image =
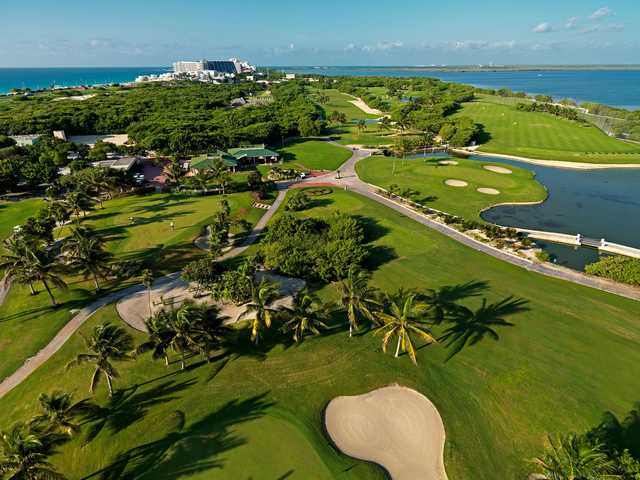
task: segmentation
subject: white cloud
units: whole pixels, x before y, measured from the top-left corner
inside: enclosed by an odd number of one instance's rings
[[[533,33],[548,33],[554,30],[551,24],[547,22],[546,22],[538,24],[532,30]]]
[[[402,48],[405,44],[401,41],[381,41],[374,45],[365,45],[361,47],[361,50],[368,52],[374,52],[387,51]]]
[[[565,28],[568,29],[573,29],[577,26],[577,22],[579,18],[580,17],[573,16],[568,19],[565,25]]]
[[[598,9],[589,16],[589,18],[593,20],[597,20],[611,15],[613,13],[610,8],[605,6]]]
[[[583,34],[587,34],[599,32],[621,32],[625,29],[625,25],[620,23],[614,24],[604,24],[586,26],[580,29],[579,33]]]
[[[460,41],[450,42],[445,46],[451,50],[507,50],[515,48],[517,46],[516,42],[512,40],[508,41],[499,41],[493,42],[483,41],[472,40],[468,41]]]

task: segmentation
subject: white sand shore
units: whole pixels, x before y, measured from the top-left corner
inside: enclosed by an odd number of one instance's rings
[[[452,151],[466,154],[470,154],[487,157],[501,158],[518,161],[550,167],[557,168],[584,170],[613,169],[621,169],[640,168],[640,164],[603,164],[580,162],[575,162],[533,159],[525,157],[510,155],[484,152],[473,149],[452,149]]]
[[[344,453],[352,457],[377,463],[387,470],[393,480],[447,480],[443,459],[445,432],[443,422],[437,410],[430,400],[417,391],[397,385],[377,389],[359,396],[341,396],[330,401],[325,412],[325,427],[334,444]]]

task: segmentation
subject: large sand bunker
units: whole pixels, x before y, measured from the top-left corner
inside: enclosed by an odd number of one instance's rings
[[[125,297],[117,303],[116,308],[119,315],[129,326],[141,331],[146,331],[145,321],[151,314],[155,314],[164,308],[168,308],[172,305],[176,307],[189,300],[199,303],[215,304],[210,296],[196,297],[195,284],[190,284],[181,279],[176,274],[160,279],[154,283],[151,289],[151,302],[149,302],[149,292],[145,289]],[[256,272],[256,281],[259,282],[263,279],[277,284],[281,296],[271,305],[274,309],[282,306],[291,307],[293,296],[305,286],[305,280],[281,276],[273,273],[263,272]],[[235,323],[240,315],[246,311],[246,305],[236,305],[232,303],[217,302],[221,316],[229,317],[226,323]],[[247,315],[247,319],[252,317]]]
[[[466,181],[455,179],[448,179],[444,182],[447,186],[456,187],[465,187],[469,185]]]
[[[502,174],[510,174],[514,173],[510,169],[503,167],[492,165],[484,165],[483,168],[492,172]]]
[[[499,195],[501,192],[499,190],[492,188],[481,187],[476,190],[480,193],[486,194],[489,195]]]
[[[445,166],[450,165],[458,165],[459,163],[458,161],[452,160],[442,160],[437,162],[439,163],[437,164]]]
[[[445,432],[442,420],[435,406],[425,396],[414,390],[396,385],[378,389],[363,395],[338,397],[330,401],[325,412],[325,427],[334,444],[344,453],[352,457],[377,463],[386,469],[393,480],[447,480],[443,459]]]

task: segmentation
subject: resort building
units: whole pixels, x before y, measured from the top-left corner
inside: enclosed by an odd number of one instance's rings
[[[203,155],[192,158],[189,163],[188,168],[192,173],[196,174],[203,171],[212,169],[218,162],[222,161],[227,168],[235,172],[238,166],[238,162],[236,158],[228,153],[220,150],[216,151],[218,152]]]

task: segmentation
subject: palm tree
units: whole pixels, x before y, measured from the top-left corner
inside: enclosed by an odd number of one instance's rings
[[[89,195],[85,192],[79,189],[69,192],[66,196],[64,200],[69,209],[75,216],[78,223],[81,214],[86,215],[86,211],[91,210],[93,202]]]
[[[69,209],[65,203],[61,201],[50,201],[48,204],[48,210],[51,217],[55,222],[57,226],[61,226],[70,218],[70,213]]]
[[[191,181],[195,184],[196,187],[202,191],[202,195],[205,195],[207,190],[208,185],[212,178],[211,171],[204,169],[199,171],[191,177]]]
[[[178,185],[185,174],[185,171],[180,160],[177,158],[173,158],[169,164],[165,169],[166,178],[169,185]]]
[[[38,398],[41,407],[42,413],[31,420],[31,425],[37,429],[41,429],[51,432],[62,431],[66,436],[71,436],[79,432],[80,426],[73,420],[80,414],[91,411],[91,406],[86,399],[79,402],[73,403],[73,394],[58,391],[51,394],[42,393]]]
[[[251,300],[246,306],[246,310],[238,317],[240,319],[248,316],[254,314],[250,320],[251,339],[256,345],[259,343],[261,332],[265,329],[270,328],[276,310],[268,306],[278,298],[279,294],[278,289],[276,285],[265,280],[261,281],[257,286],[252,278],[251,283]]]
[[[109,172],[104,168],[93,168],[88,170],[87,174],[84,178],[86,183],[86,187],[94,193],[93,197],[98,200],[101,208],[104,208],[103,199],[104,193],[108,196],[111,191],[115,189],[114,179],[109,176]]]
[[[346,279],[343,280],[337,284],[337,289],[340,296],[340,304],[346,311],[349,324],[349,337],[352,337],[353,330],[358,328],[358,322],[362,318],[373,320],[372,309],[379,304],[377,297],[377,291],[368,285],[369,277],[363,271],[350,268]]]
[[[358,119],[357,125],[358,135],[360,135],[366,128],[366,121],[362,119],[360,119],[359,121]]]
[[[135,353],[137,355],[151,351],[153,360],[162,358],[165,362],[165,366],[169,367],[169,361],[168,352],[172,345],[174,334],[167,321],[167,316],[160,312],[159,314],[149,318],[145,322],[146,329],[148,333],[148,339],[136,348]]]
[[[329,305],[319,305],[318,298],[306,289],[303,289],[293,298],[292,307],[284,307],[281,309],[282,315],[285,320],[282,330],[284,333],[293,332],[293,340],[298,343],[304,340],[305,334],[318,335],[321,329],[326,329],[328,328],[325,322],[329,319],[331,310]]]
[[[7,252],[0,257],[0,271],[4,271],[5,276],[8,280],[17,282],[23,284],[29,285],[31,296],[37,293],[34,288],[33,283],[35,280],[31,266],[29,245],[19,236],[13,235],[5,240],[4,244]]]
[[[153,315],[152,310],[151,289],[154,280],[153,273],[150,269],[144,269],[141,273],[141,281],[143,285],[147,290],[148,298],[149,313],[149,317]]]
[[[579,437],[574,434],[569,434],[554,441],[550,436],[548,440],[548,446],[542,456],[537,457],[534,461],[548,480],[601,480],[619,478],[614,473],[614,464],[603,450],[603,446],[590,444],[583,437]]]
[[[95,363],[95,369],[90,382],[90,390],[92,394],[102,377],[106,378],[109,393],[109,397],[113,395],[113,390],[112,379],[119,377],[119,374],[112,364],[113,361],[130,360],[134,358],[129,353],[133,348],[133,338],[121,327],[113,325],[109,323],[105,323],[95,327],[91,335],[84,340],[89,353],[80,354],[66,365],[67,369],[86,363]]]
[[[57,307],[58,305],[50,287],[49,282],[61,289],[67,289],[67,284],[60,275],[62,267],[55,257],[43,247],[28,251],[29,270],[29,278],[34,280],[41,281],[51,300],[52,306]]]
[[[527,300],[514,298],[510,296],[498,302],[487,305],[487,300],[483,299],[482,307],[474,311],[462,306],[458,308],[452,320],[452,325],[447,328],[439,339],[445,341],[446,347],[453,347],[452,352],[448,355],[447,361],[461,351],[467,344],[474,345],[487,336],[497,341],[499,336],[494,327],[505,326],[514,326],[504,318],[517,313],[527,311]]]
[[[15,480],[64,480],[64,476],[55,471],[54,467],[47,461],[47,445],[23,423],[17,423],[7,432],[0,432],[0,450],[2,454],[0,458],[0,477]]]
[[[382,346],[385,354],[389,343],[393,337],[397,337],[395,355],[396,359],[401,351],[407,351],[413,363],[417,364],[416,354],[412,335],[416,335],[420,338],[429,343],[436,341],[425,324],[425,318],[428,305],[419,301],[419,296],[416,292],[400,289],[396,294],[386,296],[385,309],[374,312],[374,317],[383,324],[375,330],[374,334],[383,334]]]
[[[71,230],[71,235],[65,240],[63,248],[63,255],[66,259],[69,266],[79,273],[83,274],[85,278],[92,277],[94,282],[96,292],[100,292],[100,288],[99,278],[104,278],[109,271],[110,261],[113,255],[104,249],[104,244],[101,238],[95,235],[91,229],[76,227]]]

